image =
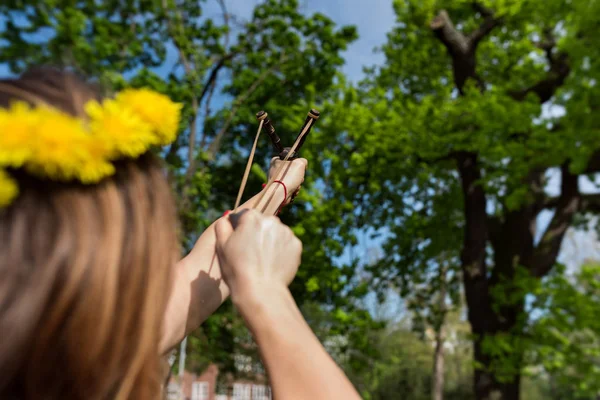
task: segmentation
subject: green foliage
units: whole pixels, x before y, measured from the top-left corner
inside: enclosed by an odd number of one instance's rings
[[[400,398],[411,400],[431,399],[433,344],[427,339],[423,340],[406,325],[402,323],[372,335],[371,339],[380,355],[372,365],[369,371],[358,376],[350,375],[351,379],[360,390],[364,399],[371,400],[388,400]],[[470,349],[468,338],[464,336],[465,323],[457,321],[448,330],[458,334],[451,341],[451,346],[447,351],[446,357],[445,390],[445,398],[450,400],[457,399],[473,399],[471,388],[472,370],[470,360]]]
[[[600,266],[594,264],[585,266],[570,280],[562,271],[558,271],[545,282],[534,304],[535,313],[540,316],[534,320],[531,331],[531,344],[530,362],[535,365],[541,365],[565,396],[574,399],[589,399],[596,398],[600,392],[600,321],[598,317],[600,309]]]

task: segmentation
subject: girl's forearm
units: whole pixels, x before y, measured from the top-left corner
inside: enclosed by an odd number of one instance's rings
[[[233,300],[249,326],[258,345],[268,374],[274,398],[324,400],[359,400],[360,397],[345,375],[326,351],[305,321],[287,288],[273,289],[265,288],[264,292],[270,297],[263,301]]]
[[[215,250],[216,237],[214,228],[216,221],[206,229],[197,241],[192,251],[175,266],[175,277],[172,291],[165,314],[160,350],[166,352],[176,345],[188,334],[195,329],[222,304],[229,295],[229,289],[221,278],[221,272],[219,262]],[[284,191],[281,185],[273,184],[262,199],[257,209],[261,210],[265,207],[265,214],[274,215],[284,200]],[[263,193],[261,192],[239,207],[241,209],[253,208]]]

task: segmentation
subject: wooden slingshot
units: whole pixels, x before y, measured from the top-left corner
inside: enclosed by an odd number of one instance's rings
[[[234,213],[236,212],[240,204],[250,171],[261,131],[263,127],[265,128],[274,148],[277,153],[279,158],[284,161],[273,176],[277,178],[285,167],[285,162],[296,158],[302,146],[312,127],[320,116],[319,110],[311,109],[308,114],[302,127],[292,146],[290,147],[283,147],[280,139],[276,133],[273,125],[265,111],[261,111],[256,114],[256,117],[259,122],[259,127],[248,160],[242,181],[239,189],[238,194],[234,208]],[[269,180],[264,189],[255,206],[261,202],[274,180]]]

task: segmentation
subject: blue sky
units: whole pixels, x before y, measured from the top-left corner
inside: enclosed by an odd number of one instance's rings
[[[348,60],[343,69],[347,76],[354,81],[362,78],[362,67],[380,63],[384,60],[381,54],[373,54],[373,48],[382,45],[386,39],[386,34],[392,26],[395,20],[392,7],[392,0],[301,0],[301,11],[308,15],[317,12],[323,13],[331,18],[339,25],[354,25],[358,27],[360,38],[350,46],[343,56]],[[226,0],[229,12],[238,15],[243,18],[248,18],[254,6],[261,2],[257,0]],[[220,9],[216,8],[207,11],[207,15],[219,16]]]

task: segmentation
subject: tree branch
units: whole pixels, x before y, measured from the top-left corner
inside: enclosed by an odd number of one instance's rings
[[[491,9],[487,8],[478,2],[474,2],[472,7],[484,17],[484,20],[480,26],[468,36],[469,45],[473,51],[482,39],[488,35],[494,28],[502,24],[503,21],[502,18],[495,18],[494,13]]]
[[[201,102],[209,90],[211,86],[215,83],[218,76],[219,71],[224,67],[226,62],[230,60],[236,56],[236,53],[232,52],[225,55],[221,58],[213,68],[203,86],[202,92],[198,98],[199,101]]]
[[[202,135],[200,141],[199,148],[202,149],[205,147],[207,135],[206,134],[206,130],[207,122],[210,116],[211,110],[210,108],[211,104],[212,97],[214,93],[216,86],[216,80],[211,85],[205,102],[204,123],[204,127]]]
[[[590,158],[586,169],[583,173],[588,174],[596,173],[600,172],[600,150],[594,152]]]
[[[167,0],[163,0],[162,3],[169,32],[176,48],[180,59],[183,65],[186,76],[189,77],[192,82],[201,80],[195,70],[192,66],[188,58],[186,53],[176,38],[177,37],[176,30],[181,30],[180,34],[185,37],[184,27],[180,23],[183,17],[177,12],[178,20],[174,22],[168,12],[168,5]],[[198,97],[192,97],[192,114],[190,118],[188,149],[188,164],[185,175],[185,182],[183,190],[184,197],[186,197],[191,178],[195,170],[195,152],[197,128],[197,120],[199,103],[204,95],[203,93],[199,101]],[[171,149],[175,149],[172,145]]]
[[[430,26],[436,36],[445,46],[453,58],[458,56],[467,54],[469,51],[469,43],[466,37],[459,31],[455,28],[446,10],[443,10],[431,21]]]
[[[223,17],[224,26],[225,26],[227,30],[225,36],[224,48],[226,49],[229,47],[230,35],[230,14],[229,14],[224,0],[217,0],[222,11]]]
[[[533,220],[532,222],[535,226],[535,219],[537,215],[541,211],[545,208],[546,195],[544,191],[546,184],[545,174],[548,168],[542,167],[535,167],[530,170],[526,179],[526,183],[529,185],[530,191],[533,196],[533,202],[531,210],[533,215]],[[535,235],[535,229],[532,229],[532,234]]]
[[[422,157],[417,155],[415,159],[416,163],[423,163],[429,165],[442,161],[455,160],[457,156],[456,152],[451,151],[447,154],[442,156],[430,158]]]
[[[596,214],[600,213],[600,194],[585,194],[587,195],[582,195],[581,200],[581,204],[579,210],[582,212],[588,212]]]
[[[188,165],[185,176],[186,178],[186,185],[190,183],[191,178],[195,171],[195,150],[196,144],[197,124],[198,108],[199,106],[197,98],[192,98],[192,105],[193,113],[190,119],[189,135],[188,146]]]
[[[185,199],[190,186],[192,177],[196,170],[196,143],[198,110],[205,96],[208,94],[210,98],[215,87],[219,71],[225,66],[226,62],[232,59],[237,54],[232,52],[221,57],[217,63],[212,69],[204,84],[199,96],[194,96],[191,101],[192,115],[190,116],[187,158],[187,167],[185,173],[185,181],[183,189],[184,204],[186,204]],[[177,29],[182,37],[185,37],[185,32],[181,22],[183,18],[180,12],[175,11],[176,15],[175,21],[167,12],[168,8],[167,0],[162,0],[162,5],[165,12],[166,21],[175,46],[177,50],[186,75],[191,81],[193,86],[199,85],[202,79],[195,67],[201,61],[196,58],[194,53],[191,55],[193,63],[188,57],[181,44],[176,40],[177,36]],[[218,0],[221,6],[224,14],[225,23],[228,27],[229,21],[229,15],[222,0]],[[172,145],[169,154],[173,151],[177,151],[178,146]],[[229,37],[227,33],[226,40],[226,45],[228,45]],[[206,104],[206,110],[209,111],[209,104]]]
[[[598,194],[580,194],[580,202],[578,210],[579,212],[583,212],[600,213],[600,193]],[[554,209],[558,207],[559,203],[560,197],[550,197],[552,198],[547,198],[544,204],[544,209]]]
[[[545,52],[547,60],[551,63],[555,61],[554,60],[553,51],[556,45],[556,41],[552,32],[549,28],[544,31],[544,38],[541,42],[535,43],[536,46]]]
[[[472,78],[476,80],[482,92],[485,87],[483,80],[476,74],[476,67],[475,50],[477,42],[492,29],[486,29],[476,34],[474,42],[455,28],[447,12],[443,10],[431,21],[430,26],[436,36],[447,49],[452,59],[453,72],[455,84],[461,94],[463,94],[463,88],[468,78]]]
[[[540,98],[540,103],[544,103],[550,99],[555,93],[558,88],[563,85],[570,72],[570,67],[568,57],[566,53],[562,52],[555,55],[554,50],[556,42],[551,30],[547,29],[545,33],[545,40],[535,45],[544,50],[550,67],[547,77],[536,83],[530,87],[519,91],[514,91],[510,93],[513,98],[519,101],[523,101],[529,93],[534,93]]]
[[[249,88],[236,99],[226,121],[209,146],[208,155],[208,160],[212,160],[218,151],[222,139],[226,133],[239,109],[251,94],[265,81],[267,77],[278,69],[285,60],[286,56],[282,54],[278,63],[263,72]]]
[[[556,203],[556,211],[551,221],[534,251],[532,258],[527,264],[531,269],[532,274],[537,277],[543,277],[550,271],[555,264],[561,245],[564,236],[572,221],[574,216],[580,208],[581,202],[581,198],[578,186],[578,176],[570,173],[568,169],[568,165],[566,163],[561,166],[562,181],[561,184],[561,193]]]

